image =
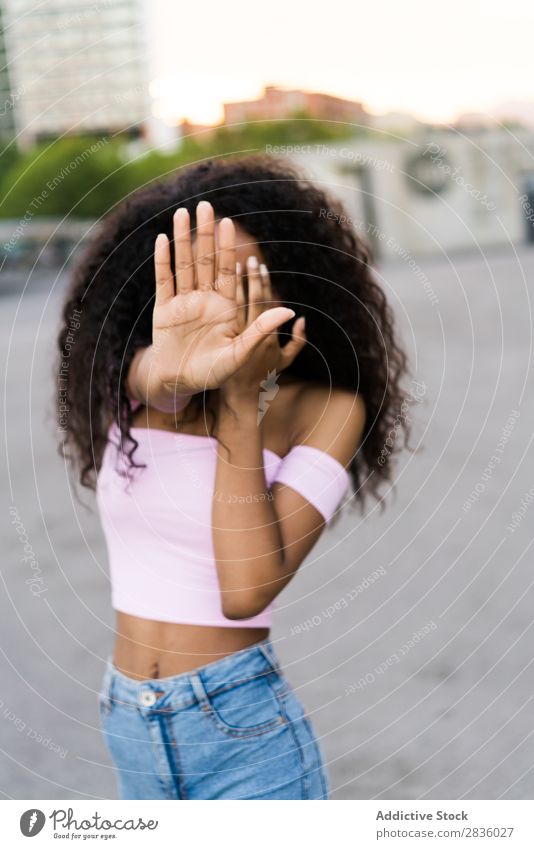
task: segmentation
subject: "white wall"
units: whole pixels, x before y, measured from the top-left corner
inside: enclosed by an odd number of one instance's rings
[[[522,242],[525,238],[525,217],[520,200],[527,174],[534,175],[534,132],[526,130],[512,132],[499,128],[468,137],[452,130],[436,130],[406,139],[391,138],[385,133],[371,138],[335,144],[305,145],[290,154],[310,175],[342,200],[360,232],[368,236],[383,257],[398,255],[398,245],[413,254],[427,254],[503,244],[509,241]]]

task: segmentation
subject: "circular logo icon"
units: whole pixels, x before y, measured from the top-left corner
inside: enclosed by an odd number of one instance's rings
[[[411,189],[421,194],[441,194],[447,187],[449,176],[453,170],[444,150],[436,144],[408,158],[405,167],[406,175]]]
[[[39,833],[44,826],[46,819],[45,815],[40,809],[29,809],[23,813],[20,819],[20,828],[23,835],[28,837],[32,837]]]

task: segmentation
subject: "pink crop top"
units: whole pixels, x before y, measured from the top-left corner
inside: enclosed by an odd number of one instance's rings
[[[270,627],[272,615],[272,604],[254,618],[235,621],[223,616],[211,534],[211,508],[216,470],[216,440],[209,436],[185,434],[156,429],[132,428],[132,432],[139,444],[134,461],[146,464],[146,468],[133,469],[130,481],[117,471],[127,462],[119,448],[121,436],[117,427],[113,425],[98,478],[97,500],[109,556],[113,606],[117,611],[152,620],[199,625],[239,627]],[[348,489],[349,474],[338,461],[321,450],[298,444],[283,459],[268,449],[264,449],[264,465],[267,485],[278,481],[293,488],[314,505],[328,523]]]

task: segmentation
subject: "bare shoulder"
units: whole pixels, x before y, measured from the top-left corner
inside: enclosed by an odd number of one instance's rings
[[[365,403],[360,395],[350,390],[310,383],[302,385],[295,397],[292,444],[305,444],[327,452],[344,465],[348,466],[354,457],[363,433],[366,417]]]

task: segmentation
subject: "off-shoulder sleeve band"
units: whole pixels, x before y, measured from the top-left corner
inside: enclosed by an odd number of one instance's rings
[[[331,519],[348,489],[350,480],[348,473],[342,464],[326,452],[311,446],[303,445],[298,445],[293,447],[282,461],[273,481],[287,485],[299,493],[314,506],[328,523]]]

